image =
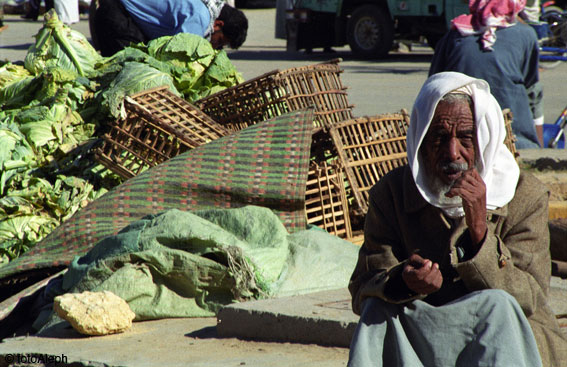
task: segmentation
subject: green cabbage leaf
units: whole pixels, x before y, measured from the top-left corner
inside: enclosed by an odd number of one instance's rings
[[[29,49],[24,61],[25,68],[33,74],[38,74],[44,69],[50,67],[57,67],[65,70],[72,71],[81,76],[88,76],[93,73],[95,63],[102,58],[83,34],[72,29],[60,21],[54,9],[45,14],[45,20],[43,26],[35,37],[36,41]]]

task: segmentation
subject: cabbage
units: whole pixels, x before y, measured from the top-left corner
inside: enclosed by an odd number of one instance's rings
[[[46,13],[44,24],[25,58],[24,67],[10,63],[0,64],[0,265],[17,257],[29,249],[82,207],[122,181],[119,177],[92,159],[91,152],[104,121],[124,116],[123,103],[126,96],[151,88],[166,85],[174,93],[192,102],[243,81],[224,51],[214,50],[208,41],[199,36],[183,33],[128,47],[109,58],[100,57],[84,36],[61,23],[54,12]]]
[[[215,50],[208,41],[197,35],[186,33],[180,33],[173,36],[166,36],[150,41],[147,46],[140,44],[133,46],[147,53],[151,58],[162,62],[162,64],[154,64],[154,67],[171,74],[176,88],[188,102],[193,102],[229,87],[234,86],[244,81],[241,74],[237,71],[224,50]]]
[[[0,68],[0,90],[6,87],[10,84],[30,76],[30,74],[23,66],[10,63],[7,63]]]
[[[101,104],[106,108],[113,117],[126,118],[126,113],[123,107],[123,102],[126,96],[159,86],[167,85],[173,94],[179,95],[173,83],[172,77],[170,75],[143,63],[135,62],[127,62],[106,90],[102,91],[102,100]]]
[[[25,67],[31,74],[38,74],[44,69],[50,67],[55,67],[73,72],[81,76],[89,76],[94,70],[94,65],[101,57],[88,41],[84,35],[70,28],[60,21],[57,16],[54,9],[52,9],[44,15],[45,20],[44,24],[36,36],[36,42],[29,49],[24,62]]]
[[[100,105],[104,107],[103,112],[115,118],[123,118],[125,113],[123,106],[124,97],[151,88],[166,84],[174,94],[181,96],[189,102],[193,102],[224,89],[241,83],[244,79],[236,70],[225,52],[214,50],[209,42],[200,36],[186,33],[180,33],[173,36],[164,36],[151,41],[147,45],[141,44],[133,45],[122,50],[111,57],[100,62],[95,66],[96,78],[100,85],[97,100]]]
[[[190,88],[180,90],[185,94],[185,98],[192,101],[196,101],[243,82],[242,76],[235,69],[224,50],[217,53],[214,59],[203,74]]]

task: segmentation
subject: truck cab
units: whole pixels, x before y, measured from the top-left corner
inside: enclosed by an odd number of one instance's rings
[[[353,52],[360,57],[377,58],[384,57],[392,48],[394,40],[417,40],[424,37],[432,47],[450,27],[452,19],[461,14],[469,13],[468,0],[293,0],[291,9],[288,9],[286,16],[286,31],[287,47],[288,51],[304,49],[309,50],[315,48],[340,47],[348,44]]]

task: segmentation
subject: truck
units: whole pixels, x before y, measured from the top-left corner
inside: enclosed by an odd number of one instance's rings
[[[293,0],[285,15],[286,46],[288,51],[295,51],[303,49],[310,51],[315,48],[341,47],[348,44],[356,56],[367,58],[381,58],[388,54],[392,48],[395,40],[413,41],[424,40],[432,47],[450,28],[452,19],[461,14],[469,14],[468,0]]]

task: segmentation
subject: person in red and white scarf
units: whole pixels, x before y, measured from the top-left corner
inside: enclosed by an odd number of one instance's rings
[[[518,14],[525,8],[526,0],[471,0],[469,3],[470,14],[464,14],[457,17],[452,20],[452,25],[462,36],[477,35],[481,36],[483,50],[492,50],[494,44],[496,40],[496,30],[499,28],[504,28],[512,26],[516,23]]]
[[[469,0],[470,14],[459,15],[452,22],[452,28],[438,43],[430,68],[429,75],[444,71],[454,71],[487,81],[493,94],[502,108],[510,108],[514,117],[512,128],[517,140],[516,145],[517,149],[539,148],[542,143],[543,111],[543,96],[542,87],[539,81],[539,52],[537,36],[533,28],[517,20],[519,14],[525,9],[526,0]]]

